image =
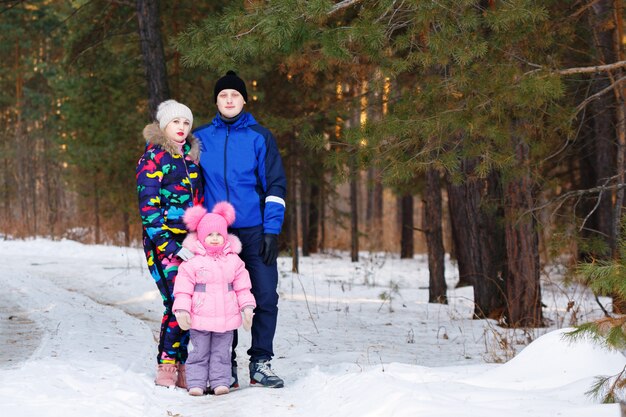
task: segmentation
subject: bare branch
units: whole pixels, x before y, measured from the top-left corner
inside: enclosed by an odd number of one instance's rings
[[[526,211],[519,217],[522,217],[528,215],[543,209],[553,204],[557,204],[556,212],[560,208],[567,199],[574,198],[580,198],[587,195],[599,194],[599,197],[595,206],[582,223],[581,227],[582,229],[590,216],[597,208],[604,192],[614,190],[626,189],[626,183],[620,183],[612,185],[606,185],[612,180],[618,177],[617,175],[607,179],[603,185],[587,189],[570,191],[563,194],[554,199]]]
[[[610,71],[616,69],[623,68],[621,67],[626,67],[626,61],[620,61],[604,65],[588,67],[583,67],[573,68],[562,70],[556,72],[562,75],[566,75],[584,73],[593,73],[606,71]]]
[[[362,0],[343,0],[334,5],[326,15],[330,16],[340,11],[360,2]],[[259,22],[248,30],[239,34],[235,35],[235,39],[239,39],[253,32],[260,26],[262,22]],[[303,14],[301,17],[302,18],[306,17]]]
[[[542,67],[542,68],[530,71],[524,74],[527,75],[532,74],[544,70],[557,74],[564,75],[601,72],[608,71],[621,68],[626,67],[626,61],[622,60],[610,64],[594,66],[586,67],[579,67],[571,68],[560,70],[548,70]]]
[[[592,7],[595,3],[597,3],[602,0],[594,0],[582,7],[570,16],[572,18],[576,18],[583,13],[588,9]]]
[[[597,209],[600,205],[600,203],[602,199],[603,191],[605,190],[601,190],[598,194],[598,198],[595,205],[594,206],[589,212],[584,219],[578,232],[582,231],[585,226],[585,225],[592,215]]]
[[[590,102],[609,92],[614,90],[617,86],[619,84],[626,80],[626,76],[617,80],[613,83],[607,87],[600,91],[588,97],[582,102],[577,106],[575,114],[577,114]]]
[[[1,14],[21,4],[22,3],[24,3],[24,0],[18,0],[20,1],[16,1],[14,4],[10,4],[5,8],[1,10],[0,9],[0,14]],[[12,1],[8,1],[5,3],[12,3]]]
[[[338,3],[334,5],[328,13],[328,15],[331,15],[339,11],[349,7],[355,4],[360,2],[362,0],[343,0]]]
[[[258,22],[258,23],[248,30],[235,36],[235,39],[240,39],[240,38],[249,34],[255,30],[261,23],[262,22]]]

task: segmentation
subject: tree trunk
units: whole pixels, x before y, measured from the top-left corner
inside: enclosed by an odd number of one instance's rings
[[[31,136],[24,134],[25,128],[22,115],[24,78],[21,66],[21,48],[19,39],[16,39],[15,46],[15,69],[16,73],[15,88],[16,99],[15,112],[15,127],[14,136],[15,164],[16,170],[12,173],[14,177],[14,182],[17,186],[16,192],[19,196],[21,223],[18,227],[22,233],[32,236],[33,232],[31,227],[29,207],[30,195],[29,189],[30,179],[33,174],[30,164],[31,158],[30,152],[32,151]]]
[[[33,232],[31,235],[37,236],[39,233],[39,217],[37,211],[39,190],[37,184],[37,179],[39,166],[38,155],[39,148],[37,142],[41,139],[34,135],[26,135],[29,137],[29,141],[33,147],[28,147],[31,151],[28,156],[28,159],[30,163],[29,174],[29,191],[31,195],[31,209],[33,228]]]
[[[44,139],[44,147],[43,176],[43,180],[46,196],[47,226],[47,232],[51,238],[55,238],[55,227],[58,220],[58,215],[59,209],[58,205],[59,197],[59,192],[57,184],[58,180],[58,175],[52,173],[58,167],[52,160],[52,153],[50,143],[50,141],[47,136]],[[50,167],[55,164],[54,168]]]
[[[475,256],[474,252],[478,252],[477,244],[479,246],[478,235],[475,223],[477,220],[474,209],[477,205],[473,201],[477,196],[470,193],[468,189],[469,185],[465,183],[457,185],[453,185],[448,180],[448,201],[454,250],[457,261],[459,273],[459,280],[457,284],[457,288],[473,285],[477,282],[480,268],[477,264],[479,257]],[[465,181],[469,181],[466,177]]]
[[[577,150],[577,160],[579,173],[572,173],[572,181],[574,189],[582,189],[582,190],[594,188],[598,183],[597,178],[595,140],[595,133],[593,115],[591,114],[584,119],[580,137],[580,146]],[[596,201],[590,198],[584,199],[579,204],[575,206],[575,213],[577,217],[586,220],[581,231],[581,235],[583,239],[588,239],[597,236],[599,228],[598,225],[599,217],[595,210]],[[590,255],[593,257],[600,254],[593,254],[579,247],[578,259],[586,262],[591,260]]]
[[[356,159],[356,155],[351,155],[349,163],[350,177],[350,208],[351,252],[351,262],[359,262],[359,242],[358,219],[358,172]]]
[[[129,247],[131,243],[130,234],[130,218],[129,214],[127,210],[123,210],[122,213],[122,228],[124,236],[124,246]]]
[[[94,214],[94,224],[95,244],[101,244],[101,233],[100,210],[100,203],[99,182],[96,174],[93,185],[93,196],[94,200],[93,204]]]
[[[460,278],[463,282],[473,286],[474,294],[474,318],[489,318],[498,319],[503,315],[505,308],[504,280],[506,276],[506,260],[504,231],[501,225],[503,216],[501,205],[502,196],[499,175],[493,171],[486,179],[477,178],[474,173],[475,160],[464,160],[461,166],[464,177],[464,183],[455,186],[448,181],[448,196],[453,238]]]
[[[617,154],[615,132],[615,96],[611,94],[604,94],[590,104],[591,110],[593,115],[595,167],[597,184],[605,184],[615,175],[616,169],[615,155]],[[613,45],[614,39],[613,0],[600,0],[591,7],[591,22],[595,43],[595,49],[598,55],[597,60],[602,64],[615,62],[616,58]],[[595,212],[597,231],[607,244],[607,252],[603,255],[610,256],[611,250],[615,245],[612,239],[613,213],[613,195],[608,191],[599,196],[600,200]],[[592,85],[592,94],[602,90],[610,85],[611,81],[604,72],[596,75]]]
[[[163,45],[160,29],[159,4],[159,0],[136,0],[139,34],[141,45],[141,49],[144,62],[149,98],[149,106],[150,116],[154,119],[159,104],[170,97],[167,75],[167,71]]]
[[[483,272],[479,284],[474,287],[475,311],[473,315],[477,318],[486,318],[499,319],[504,316],[506,301],[506,295],[505,288],[508,275],[507,264],[506,241],[504,225],[504,219],[503,194],[500,174],[493,170],[483,182],[482,189],[486,192],[482,197],[480,206],[479,229],[480,241],[483,243],[481,247],[481,263]],[[474,193],[480,193],[480,189],[475,189]]]
[[[400,208],[401,246],[400,255],[401,259],[411,259],[414,255],[414,240],[413,233],[414,227],[413,216],[414,212],[413,197],[412,195],[405,195],[399,198],[400,202]]]
[[[520,138],[513,138],[516,159],[522,172],[508,182],[506,189],[505,202],[505,217],[506,245],[508,265],[508,275],[506,284],[507,302],[507,310],[506,317],[508,325],[514,327],[539,327],[543,325],[540,282],[540,269],[538,243],[538,236],[534,217],[529,212],[533,207],[532,181],[529,174],[524,166],[529,162],[529,147]]]
[[[367,206],[366,215],[368,227],[368,233],[373,249],[378,250],[383,250],[382,239],[377,238],[382,236],[383,188],[381,178],[380,170],[376,168],[370,168],[368,171],[368,187]]]
[[[4,164],[3,189],[3,215],[4,219],[3,226],[6,228],[7,232],[9,231],[10,217],[11,210],[12,210],[10,197],[11,193],[9,184],[10,182],[9,178],[10,178],[12,170],[8,157],[4,157],[3,160]],[[2,155],[7,155],[6,148]],[[8,233],[5,233],[5,240],[8,234]]]
[[[604,94],[592,103],[594,119],[597,183],[608,183],[609,179],[617,175],[616,183],[624,183],[624,151],[626,139],[626,132],[623,90],[622,86],[616,86],[613,94]],[[621,5],[615,0],[601,0],[592,5],[591,22],[598,59],[602,64],[615,62],[623,58]],[[608,246],[607,251],[600,256],[619,258],[619,242],[624,191],[618,190],[611,193],[605,192],[597,209],[598,230]],[[606,73],[598,74],[593,86],[595,92],[607,87],[623,76],[623,71],[619,69]],[[613,312],[618,313],[626,313],[626,301],[617,294],[613,294]]]
[[[292,256],[292,272],[298,273],[299,269],[298,236],[298,221],[297,194],[298,150],[298,143],[293,137],[289,136],[288,141],[290,145],[289,171],[288,184],[289,190],[288,195],[290,195],[290,202],[288,206],[289,220],[289,233]]]
[[[423,219],[424,223],[422,227],[425,232],[428,250],[429,282],[429,303],[436,303],[447,304],[447,287],[444,274],[444,266],[445,252],[443,244],[442,219],[442,200],[441,193],[440,176],[438,171],[432,168],[427,170],[426,175],[426,185],[424,205],[424,214]]]
[[[625,174],[626,168],[626,118],[625,95],[624,87],[620,86],[615,86],[613,91],[616,103],[615,115],[616,123],[617,151],[616,159],[617,183],[621,184],[626,182]],[[618,62],[624,60],[623,34],[623,5],[622,1],[614,1],[613,20],[615,28],[612,32],[612,39],[613,55]],[[619,258],[619,241],[621,234],[622,211],[624,200],[624,189],[620,188],[616,193],[611,240],[612,244],[612,254],[613,258]],[[624,69],[618,69],[609,73],[612,82],[623,77]],[[624,313],[626,310],[626,300],[620,299],[619,313]]]
[[[326,188],[323,182],[320,188],[319,207],[320,210],[318,218],[319,220],[319,238],[318,245],[320,252],[324,252],[325,248],[325,224],[326,202]]]
[[[310,215],[309,211],[310,203],[310,185],[308,175],[305,174],[300,176],[300,222],[302,233],[302,256],[307,258],[310,254],[309,249],[309,243]]]
[[[308,234],[307,245],[308,253],[317,253],[319,245],[320,210],[323,203],[321,200],[320,187],[314,183],[310,187],[310,194],[308,212]]]

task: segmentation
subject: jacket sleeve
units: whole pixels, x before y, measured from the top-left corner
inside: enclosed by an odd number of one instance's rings
[[[246,307],[250,306],[254,308],[256,307],[256,302],[254,297],[251,292],[251,283],[249,275],[244,263],[237,255],[233,254],[232,256],[237,256],[237,265],[233,282],[233,289],[237,296],[237,300],[240,310],[242,310]]]
[[[174,312],[178,310],[184,310],[191,313],[191,308],[193,292],[194,292],[195,282],[194,276],[190,269],[188,262],[183,262],[179,268],[174,285],[173,295],[174,297],[174,301],[172,309]]]
[[[267,129],[264,133],[265,140],[265,144],[259,158],[259,174],[265,193],[263,226],[265,233],[279,234],[281,230],[284,218],[285,210],[285,202],[287,183],[281,157],[277,145],[276,140]]]
[[[170,257],[178,251],[181,247],[176,241],[165,223],[164,213],[164,209],[161,204],[161,197],[160,193],[163,176],[162,165],[161,160],[164,156],[165,152],[158,154],[151,150],[147,150],[138,163],[136,171],[137,189],[139,201],[139,208],[142,224],[148,235],[159,251],[163,252],[166,256]]]

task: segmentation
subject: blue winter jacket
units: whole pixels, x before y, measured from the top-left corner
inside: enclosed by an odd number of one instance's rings
[[[270,131],[258,124],[250,113],[244,112],[234,124],[227,124],[217,115],[211,123],[196,128],[193,133],[201,142],[201,155],[200,164],[204,179],[205,205],[210,211],[217,202],[228,201],[236,208],[236,219],[232,227],[241,228],[263,225],[264,233],[279,234],[284,220],[286,187],[286,179],[280,155],[274,138]]]

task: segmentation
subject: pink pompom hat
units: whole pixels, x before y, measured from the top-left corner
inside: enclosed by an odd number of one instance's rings
[[[186,210],[183,219],[188,228],[192,232],[197,231],[199,241],[204,244],[206,237],[213,232],[217,232],[226,239],[228,236],[228,226],[233,224],[235,217],[235,209],[230,203],[223,201],[216,204],[210,213],[201,205],[194,206]]]

